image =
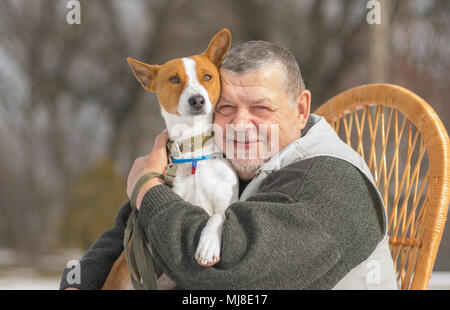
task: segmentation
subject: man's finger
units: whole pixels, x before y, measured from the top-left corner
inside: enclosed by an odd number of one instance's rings
[[[159,148],[165,147],[169,138],[168,131],[167,129],[163,130],[155,139],[154,145],[154,149]]]

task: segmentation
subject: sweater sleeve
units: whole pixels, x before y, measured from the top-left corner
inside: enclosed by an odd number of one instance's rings
[[[352,268],[368,257],[382,237],[377,200],[371,191],[371,187],[357,169],[344,161],[328,157],[322,157],[291,165],[271,174],[264,182],[259,192],[246,201],[233,203],[227,210],[223,229],[221,261],[213,267],[206,268],[198,265],[194,257],[200,234],[209,216],[200,208],[184,201],[164,185],[158,185],[149,190],[144,197],[138,217],[138,222],[150,242],[155,259],[168,276],[184,289],[330,289]]]
[[[80,278],[79,276],[80,283],[69,283],[67,279],[68,273],[72,270],[69,268],[65,268],[63,272],[60,284],[60,289],[64,289],[68,287],[74,287],[85,290],[94,290],[101,289],[114,263],[123,250],[123,244],[124,232],[131,209],[129,202],[127,202],[119,211],[115,220],[115,225],[100,236],[82,258],[79,263]]]

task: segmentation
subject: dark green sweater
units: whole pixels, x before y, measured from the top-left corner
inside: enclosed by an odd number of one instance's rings
[[[336,158],[322,156],[297,162],[272,173],[266,178],[259,191],[246,201],[233,203],[227,210],[223,231],[221,260],[217,265],[207,268],[199,266],[194,257],[200,234],[208,219],[207,213],[198,207],[186,202],[164,185],[155,186],[147,192],[143,199],[138,218],[138,226],[143,237],[151,243],[154,257],[163,270],[183,289],[330,289],[354,267],[367,259],[382,238],[382,207],[371,184],[359,170],[347,162]],[[81,260],[81,284],[74,286],[84,289],[100,289],[112,265],[122,250],[123,229],[131,209],[128,203],[119,211],[115,227],[103,234]],[[67,268],[62,276],[61,289],[69,286],[66,281]]]

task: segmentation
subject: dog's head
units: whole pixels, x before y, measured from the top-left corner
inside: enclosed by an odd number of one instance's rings
[[[231,44],[231,35],[228,29],[225,28],[216,34],[211,40],[207,48],[202,54],[184,58],[173,59],[162,65],[150,65],[131,58],[127,59],[129,64],[138,80],[146,90],[157,93],[159,102],[162,108],[168,113],[180,116],[186,116],[205,115],[210,113],[219,99],[220,93],[220,84],[219,67]]]

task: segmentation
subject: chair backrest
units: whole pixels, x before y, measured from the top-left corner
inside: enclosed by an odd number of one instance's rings
[[[445,224],[450,196],[450,151],[449,138],[446,130],[435,111],[421,98],[407,89],[395,85],[385,84],[370,84],[353,88],[339,94],[320,106],[314,113],[325,117],[344,141],[351,146],[363,157],[370,168],[379,189],[383,197],[388,216],[389,234],[389,243],[397,274],[397,278],[402,289],[426,289],[429,281]]]

